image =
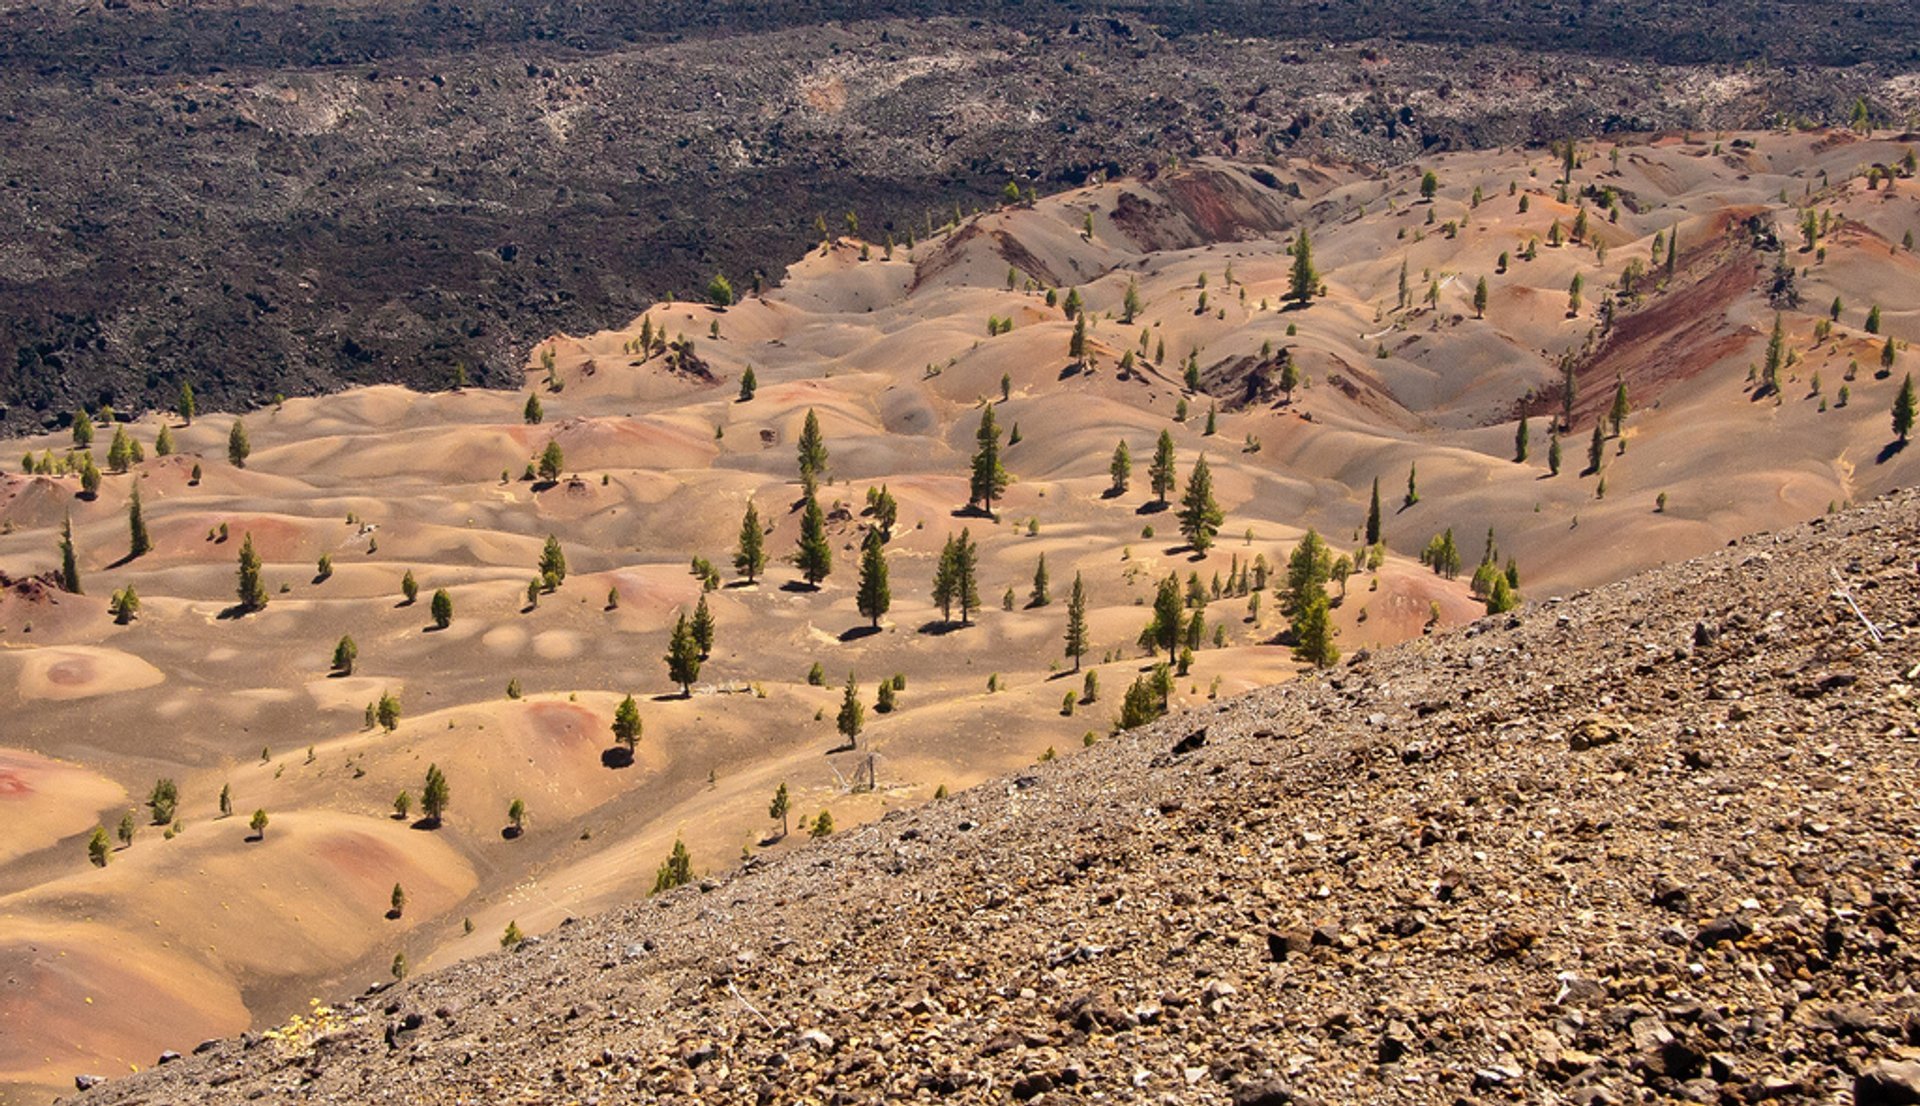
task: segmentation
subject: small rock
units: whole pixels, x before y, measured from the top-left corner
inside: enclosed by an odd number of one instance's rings
[[[85,1092],[105,1082],[106,1078],[102,1076],[90,1074],[79,1074],[74,1077],[74,1083],[78,1091]]]
[[[1920,1103],[1920,1062],[1880,1060],[1872,1064],[1857,1076],[1854,1083],[1854,1106],[1912,1106]]]
[[[1234,1106],[1289,1106],[1296,1101],[1292,1087],[1283,1080],[1273,1079],[1266,1081],[1246,1084],[1236,1090],[1232,1099]]]
[[[1726,915],[1711,921],[1696,934],[1694,941],[1700,948],[1709,948],[1722,943],[1741,940],[1752,934],[1753,929],[1751,925],[1736,915]]]

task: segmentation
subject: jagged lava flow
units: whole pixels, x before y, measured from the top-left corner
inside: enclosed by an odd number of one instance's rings
[[[1257,1071],[1336,1086],[1335,1067],[1437,1042],[1434,1071],[1398,1066],[1361,1096],[1468,1092],[1449,1058],[1472,1046],[1542,1055],[1544,1041],[1472,1028],[1469,1005],[1419,1001],[1384,984],[1399,946],[1379,945],[1426,881],[1366,875],[1374,849],[1428,835],[1506,862],[1624,864],[1597,804],[1645,830],[1623,792],[1660,766],[1643,706],[1743,763],[1799,754],[1692,715],[1711,688],[1674,682],[1678,701],[1608,688],[1547,615],[1476,679],[1520,679],[1567,716],[1474,723],[1430,655],[1466,657],[1486,606],[1468,588],[1488,530],[1533,604],[1912,482],[1913,453],[1895,447],[1888,418],[1920,321],[1905,137],[1834,132],[1668,135],[1582,143],[1564,191],[1561,158],[1540,149],[1434,157],[1414,171],[1309,164],[1174,166],[960,220],[908,243],[835,236],[772,288],[722,309],[666,303],[619,332],[554,338],[530,356],[526,393],[379,386],[245,415],[245,468],[225,460],[231,416],[165,420],[176,451],[152,453],[162,417],[122,427],[149,448],[127,475],[108,474],[95,498],[75,475],[12,475],[0,486],[0,755],[13,827],[0,853],[0,1080],[18,1098],[149,1066],[161,1050],[284,1022],[312,997],[360,989],[403,954],[417,972],[494,949],[512,922],[525,933],[633,902],[678,838],[701,874],[761,855],[779,878],[726,884],[766,898],[685,902],[596,921],[595,965],[532,953],[401,986],[390,1039],[409,1075],[350,1068],[285,1040],[208,1062],[244,1073],[229,1089],[129,1081],[128,1098],[233,1096],[285,1079],[342,1099],[577,1094],[579,1079],[712,1097],[751,1097],[779,1062],[898,1094],[897,1077],[974,1095],[1040,1073],[1112,1095],[1226,1097]],[[1121,933],[1072,943],[1079,923],[1049,912],[1042,860],[1075,844],[947,835],[958,851],[898,846],[897,864],[921,874],[915,891],[841,880],[896,824],[860,832],[854,846],[777,836],[768,798],[784,783],[797,821],[828,811],[841,831],[1039,760],[1086,757],[1145,655],[1135,645],[1157,582],[1198,573],[1208,630],[1174,706],[1238,717],[1326,702],[1331,679],[1372,688],[1341,725],[1392,747],[1396,788],[1359,785],[1369,760],[1335,738],[1295,773],[1291,745],[1207,761],[1233,781],[1281,774],[1301,807],[1259,828],[1226,798],[1164,810],[1127,795],[1161,777],[1114,775],[1110,801],[1094,782],[1202,724],[1181,719],[1069,769],[1080,790],[1044,791],[1084,819],[1086,840],[1178,823],[1194,859],[1115,846],[1108,900]],[[1495,961],[1480,998],[1488,1025],[1541,994],[1560,970],[1672,992],[1664,947],[1627,907],[1645,897],[1645,871],[1588,906],[1520,899],[1549,885],[1537,870],[1464,899],[1471,912],[1541,909],[1529,946]],[[1393,666],[1384,690],[1359,674],[1318,679],[1297,694],[1224,702],[1300,671],[1270,588],[1256,619],[1248,596],[1210,596],[1256,559],[1281,568],[1309,527],[1353,554],[1379,479],[1386,557],[1347,581],[1332,612],[1344,653],[1440,633],[1368,663]],[[1203,1051],[1119,1066],[1112,1040],[1175,1046],[1200,1018],[1263,1016],[1260,927],[1328,924],[1317,1054],[1269,1021],[1260,1056]],[[795,547],[794,443],[810,410],[832,455],[820,495],[836,565],[819,591],[771,564],[753,587],[725,571],[751,500],[776,560]],[[1038,927],[990,971],[964,956],[951,984],[979,996],[929,999],[830,942],[960,932],[1002,916]],[[1184,483],[1204,453],[1225,518],[1218,546],[1196,561],[1144,470],[1163,429]],[[717,638],[693,696],[679,698],[660,660],[670,626],[703,592],[687,561],[709,558],[728,585],[708,594]],[[877,634],[855,609],[867,489],[884,485],[900,506],[889,545],[893,603]],[[503,1021],[573,1011],[581,1042],[639,1015],[649,1033],[582,1075],[570,1053],[536,1065],[521,1046],[562,1049]],[[963,631],[945,625],[929,593],[939,550],[962,526],[979,542],[984,611]],[[974,432],[988,400],[1017,440],[997,521],[963,510]],[[1481,753],[1426,767],[1398,684],[1419,671]],[[179,833],[143,827],[103,868],[87,862],[95,825],[113,827],[159,777],[181,791]],[[1596,1012],[1549,1065],[1476,1056],[1495,1073],[1478,1093],[1540,1094],[1568,1057],[1604,1051]],[[1241,906],[1212,850],[1296,841],[1302,857],[1268,864],[1267,906]],[[1076,575],[1087,588],[1097,700],[1063,711],[1081,683],[1060,645]],[[1120,1014],[1054,1021],[1080,966],[1103,979],[1136,962]],[[925,816],[1017,825],[1029,790],[1009,783],[962,795]],[[869,708],[883,678],[906,676],[896,710],[869,714],[857,749],[839,747],[834,718],[850,672]],[[712,966],[739,951],[821,970],[806,988],[765,976],[737,997]],[[453,802],[437,829],[414,829],[391,812],[432,764],[446,771]],[[1480,967],[1483,934],[1464,921],[1391,938]],[[1579,710],[1598,710],[1644,736],[1569,762]],[[265,563],[265,610],[232,618],[236,550],[249,538]],[[343,1051],[386,1051],[387,998],[339,1015]],[[503,977],[417,1037],[420,989]],[[1518,853],[1474,845],[1462,809],[1545,834]],[[1646,973],[1565,930],[1584,909],[1649,958]],[[1630,628],[1578,636],[1595,657],[1629,643],[1663,665],[1674,640]],[[1303,228],[1324,287],[1306,308],[1282,309]],[[634,693],[642,716],[634,763],[607,756],[616,704]],[[1738,907],[1735,871],[1672,873],[1703,885],[1689,911]],[[530,606],[526,589],[550,533],[571,572]],[[678,947],[606,936],[636,918],[705,935]],[[70,515],[84,595],[55,588],[62,520]],[[1450,528],[1469,569],[1443,578],[1417,559]],[[832,1041],[823,1059],[791,1042],[803,997]],[[1586,473],[1589,437],[1624,385],[1630,409]],[[137,486],[154,548],[128,561],[126,509]],[[1130,488],[1109,497],[1109,456],[1124,439],[1136,459]],[[565,465],[551,486],[518,478],[551,440]],[[362,726],[363,710],[390,693],[403,706],[393,730]],[[49,436],[13,441],[0,455],[63,455],[70,441]],[[1086,305],[1088,355],[1070,357],[1072,292]],[[1558,475],[1546,463],[1550,421],[1570,406]],[[649,356],[631,353],[642,329],[691,343]],[[1523,798],[1445,772],[1512,773]],[[133,586],[139,617],[119,626],[108,596]],[[1775,388],[1753,379],[1779,322]],[[1052,602],[1028,605],[1037,559],[1049,566]],[[352,673],[329,674],[343,634],[358,644]],[[427,630],[435,590],[453,606],[446,628]],[[1142,926],[1150,903],[1193,931]],[[522,799],[527,831],[504,833],[510,801]],[[1868,752],[1833,743],[1828,772]],[[1660,832],[1707,851],[1685,820]]]

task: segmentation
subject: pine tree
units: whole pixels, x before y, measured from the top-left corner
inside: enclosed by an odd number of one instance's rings
[[[1029,609],[1047,606],[1051,603],[1049,580],[1044,552],[1038,558],[1028,602]]]
[[[1176,483],[1175,456],[1174,442],[1169,431],[1163,429],[1157,441],[1155,454],[1149,469],[1149,479],[1156,502],[1165,505]]]
[[[1296,614],[1316,594],[1324,594],[1324,585],[1331,577],[1332,553],[1316,530],[1310,528],[1295,547],[1288,560],[1285,593],[1282,604],[1285,611]]]
[[[1528,458],[1530,433],[1528,419],[1523,415],[1519,422],[1516,430],[1514,459],[1516,463],[1524,463]]]
[[[1318,291],[1319,277],[1313,265],[1308,229],[1303,224],[1293,247],[1293,260],[1286,299],[1304,307],[1310,303]]]
[[[110,597],[108,609],[118,625],[127,625],[138,615],[141,603],[134,585],[130,584],[124,588],[114,591]]]
[[[1185,636],[1185,602],[1182,596],[1177,574],[1171,572],[1157,587],[1151,619],[1141,636],[1141,644],[1151,650],[1165,649],[1171,661]]]
[[[643,731],[643,726],[635,699],[630,693],[617,705],[613,718],[611,729],[617,742],[630,754],[635,750]]]
[[[550,533],[544,544],[542,553],[538,566],[541,581],[545,590],[551,591],[557,588],[564,580],[568,569],[563,550],[556,536]]]
[[[791,807],[790,795],[787,784],[783,781],[779,786],[770,802],[769,811],[769,816],[780,820],[782,824],[781,838],[785,838],[790,832],[789,818]]]
[[[1897,350],[1893,337],[1888,337],[1881,350],[1880,357],[1880,362],[1882,369],[1881,377],[1888,375],[1896,360]]]
[[[680,685],[683,697],[691,699],[691,685],[697,679],[701,665],[699,645],[687,616],[683,612],[679,617],[671,634],[668,653],[663,658],[668,667],[671,680]]]
[[[1086,594],[1081,575],[1076,572],[1067,608],[1067,624],[1064,643],[1065,655],[1073,660],[1075,672],[1080,671],[1083,656],[1089,648],[1086,614]]]
[[[264,841],[265,832],[270,822],[267,812],[262,808],[256,810],[251,817],[249,825],[256,839]]]
[[[993,501],[1005,491],[1009,477],[1000,460],[999,431],[994,416],[994,406],[990,403],[985,406],[976,436],[977,447],[972,461],[969,506],[978,503],[990,518],[993,514]]]
[[[523,419],[527,425],[538,425],[543,421],[544,415],[543,407],[537,393],[529,393],[528,397],[523,409]]]
[[[450,788],[443,772],[437,768],[437,764],[430,764],[426,774],[421,800],[422,815],[434,826],[439,826],[450,803]]]
[[[891,600],[887,562],[880,530],[869,529],[862,548],[857,593],[857,607],[860,614],[870,619],[871,626],[877,630],[880,619],[890,610]]]
[[[738,396],[738,401],[742,403],[751,401],[754,397],[757,390],[757,379],[753,368],[750,364],[743,371],[740,381]]]
[[[267,591],[262,578],[262,561],[253,548],[250,532],[244,535],[243,544],[238,554],[237,593],[240,609],[244,612],[258,611],[264,608],[268,601]]]
[[[703,591],[698,600],[690,624],[695,643],[698,647],[699,658],[704,661],[710,656],[714,640],[716,624],[708,603],[706,595]]]
[[[84,409],[76,412],[72,421],[72,439],[74,448],[83,450],[91,447],[94,437],[94,422]]]
[[[232,816],[232,795],[230,783],[223,784],[218,800],[218,810],[221,817]]]
[[[832,551],[826,532],[824,515],[816,499],[810,493],[805,500],[796,552],[793,559],[808,585],[816,588],[830,574],[832,567]]]
[[[855,676],[850,673],[845,684],[842,703],[836,718],[836,729],[846,740],[849,747],[857,747],[858,738],[864,726],[864,707],[860,701]]]
[[[1916,400],[1911,374],[1905,375],[1901,389],[1897,395],[1892,408],[1892,424],[1894,432],[1903,446],[1907,443],[1915,422]]]
[[[404,573],[401,584],[404,602],[409,606],[417,600],[419,586],[410,568]]]
[[[959,605],[961,612],[961,625],[969,625],[971,612],[980,608],[977,574],[977,551],[966,529],[957,537],[949,536],[940,555],[933,588],[933,601],[941,608],[943,621],[952,621],[952,607]]]
[[[1204,558],[1224,520],[1224,515],[1213,496],[1209,466],[1203,453],[1198,459],[1190,472],[1179,515],[1179,528],[1191,547]]]
[[[454,612],[453,602],[449,592],[444,588],[435,590],[430,602],[430,612],[435,627],[443,630],[450,626]]]
[[[230,463],[236,467],[243,468],[250,453],[250,441],[243,421],[236,418],[230,430],[228,445],[228,455]]]
[[[397,919],[402,916],[407,900],[407,896],[401,884],[397,882],[392,889],[390,896],[390,905],[389,918]]]
[[[1365,529],[1366,542],[1370,546],[1380,545],[1383,535],[1379,477],[1373,478],[1370,504]]]
[[[1127,325],[1133,324],[1143,307],[1139,291],[1138,280],[1130,277],[1123,299],[1121,322]]]
[[[737,547],[733,560],[734,566],[751,584],[766,565],[763,533],[755,505],[750,500],[741,523]]]
[[[1086,316],[1083,311],[1076,316],[1074,329],[1070,338],[1069,358],[1077,364],[1085,365],[1088,359],[1087,330]]]
[[[175,451],[175,445],[169,426],[162,424],[155,439],[155,453],[157,457],[171,456]]]
[[[806,497],[813,498],[821,479],[826,475],[829,457],[817,415],[810,407],[805,417],[801,434],[797,446],[797,462],[798,470]]]
[[[1322,668],[1332,666],[1339,659],[1339,651],[1333,640],[1334,632],[1329,615],[1329,600],[1323,592],[1309,596],[1304,604],[1296,611],[1292,623],[1292,631],[1294,639],[1293,652],[1296,658]]]
[[[337,644],[332,659],[332,670],[339,675],[352,676],[357,658],[357,645],[350,636],[344,634]]]
[[[402,709],[399,698],[384,690],[376,705],[375,712],[376,721],[386,731],[390,733],[396,731],[402,716]]]
[[[1881,307],[1877,304],[1873,304],[1865,320],[1865,329],[1867,333],[1877,335],[1881,332],[1882,320]]]
[[[1484,318],[1489,299],[1489,288],[1486,280],[1484,276],[1479,278],[1474,292],[1473,303],[1477,318]]]
[[[1123,438],[1115,447],[1109,470],[1111,479],[1109,495],[1115,497],[1125,494],[1129,488],[1133,464],[1131,454],[1126,442]]]
[[[1676,226],[1669,235],[1667,241],[1667,247],[1664,262],[1664,266],[1669,279],[1674,274],[1676,264],[1678,231]]]
[[[1410,463],[1406,491],[1403,503],[1404,507],[1411,507],[1419,502],[1419,496],[1417,488],[1417,462]]]
[[[1550,435],[1548,458],[1549,474],[1557,476],[1560,470],[1562,458],[1562,449],[1559,434],[1555,432]]]
[[[111,471],[118,474],[127,472],[132,462],[132,444],[123,426],[115,426],[113,438],[108,449],[108,466]]]
[[[537,460],[537,471],[541,480],[548,483],[557,482],[564,472],[565,466],[564,452],[555,440],[549,439]]]
[[[1596,473],[1600,471],[1603,462],[1605,437],[1603,428],[1600,423],[1596,423],[1590,439],[1588,455],[1588,473]]]
[[[1612,434],[1617,437],[1621,434],[1626,420],[1630,412],[1629,398],[1624,380],[1618,382],[1608,417],[1612,427]]]
[[[136,558],[152,550],[152,543],[143,518],[140,492],[137,482],[131,492],[128,512],[130,539],[129,559]]]
[[[178,410],[185,425],[191,426],[196,412],[196,404],[194,391],[190,382],[182,382]]]

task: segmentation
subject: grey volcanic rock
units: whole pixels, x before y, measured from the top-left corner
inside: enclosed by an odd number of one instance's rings
[[[1694,1101],[1876,1104],[1920,1101],[1912,1047],[1920,1031],[1920,953],[1902,939],[1919,900],[1920,494],[1906,493],[1568,599],[1547,613],[1490,619],[1107,740],[1078,755],[867,825],[697,889],[680,889],[338,1007],[347,1023],[317,1042],[252,1039],[93,1088],[87,1103],[743,1102],[932,1100],[1265,1103]],[[1619,721],[1618,740],[1574,752],[1561,735],[1598,716]],[[1795,694],[1809,671],[1855,677],[1814,700]],[[1834,571],[1885,639],[1879,646],[1835,590]],[[1729,722],[1708,690],[1738,692],[1746,714]],[[1208,741],[1176,758],[1168,750],[1204,726]],[[1708,644],[1692,644],[1697,623],[1724,627]]]

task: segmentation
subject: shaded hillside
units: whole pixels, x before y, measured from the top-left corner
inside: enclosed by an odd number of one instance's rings
[[[1906,939],[1917,902],[1913,677],[1920,497],[1910,492],[1544,607],[1364,657],[1332,672],[1187,714],[745,871],[564,927],[541,940],[332,1008],[321,1029],[214,1042],[155,1073],[112,1081],[79,1100],[98,1103],[608,1099],[718,1102],[904,1099],[1227,1102],[1627,1102],[1651,1095],[1707,1102],[1909,1102],[1920,1069],[1899,1064],[1920,1020],[1910,983],[1920,965]]]
[[[56,424],[77,407],[168,405],[189,380],[207,407],[234,408],[382,380],[440,387],[464,364],[475,382],[501,385],[538,337],[614,326],[657,297],[702,286],[715,270],[771,273],[810,242],[815,219],[857,210],[869,235],[923,233],[929,215],[990,201],[1010,176],[1047,191],[1178,157],[1316,154],[1400,164],[1425,152],[1658,127],[1741,127],[1783,118],[1841,119],[1859,94],[1888,122],[1912,112],[1912,86],[1891,79],[1913,48],[1891,5],[1754,5],[1751,19],[1711,6],[1650,1],[1638,18],[1574,3],[1419,7],[1356,20],[1354,4],[1120,5],[1118,17],[1094,19],[1040,4],[488,4],[109,4],[72,10],[15,2],[0,12],[0,111],[13,125],[0,174],[0,427]],[[1743,66],[1765,57],[1875,63],[1850,71],[1683,68],[1683,63]],[[898,19],[840,23],[855,10]],[[1383,32],[1416,40],[1347,44]]]

